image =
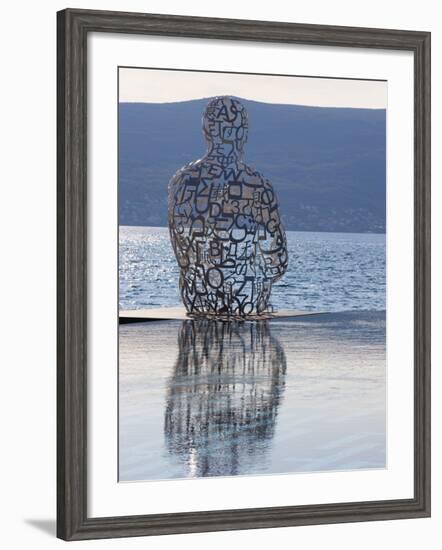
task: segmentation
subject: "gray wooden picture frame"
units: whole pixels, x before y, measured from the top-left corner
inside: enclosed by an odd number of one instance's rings
[[[68,9],[57,13],[57,68],[58,72],[57,107],[57,206],[58,242],[57,313],[58,319],[57,356],[57,536],[66,540],[153,535],[362,521],[428,517],[430,513],[430,33],[424,32],[223,19]],[[414,498],[398,500],[279,507],[112,517],[87,517],[87,177],[87,37],[90,32],[118,33],[301,44],[412,51],[414,56],[414,378]]]

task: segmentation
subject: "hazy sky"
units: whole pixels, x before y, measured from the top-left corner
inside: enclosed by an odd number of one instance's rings
[[[130,68],[119,68],[119,102],[138,102],[161,103],[173,102],[204,98],[219,95],[232,95],[252,100],[270,103],[308,105],[312,106],[368,108],[387,108],[387,82],[286,76],[250,75],[239,74]]]

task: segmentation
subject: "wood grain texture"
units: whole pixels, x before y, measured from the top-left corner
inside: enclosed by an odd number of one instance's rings
[[[57,536],[65,540],[73,540],[226,530],[425,517],[430,516],[430,33],[408,31],[189,17],[83,10],[65,10],[57,14],[57,126],[57,262],[58,266],[57,289]],[[415,274],[415,408],[414,415],[415,447],[414,498],[403,500],[315,505],[98,518],[87,518],[87,231],[86,223],[87,177],[87,32],[103,32],[241,40],[409,50],[414,53],[415,95]]]

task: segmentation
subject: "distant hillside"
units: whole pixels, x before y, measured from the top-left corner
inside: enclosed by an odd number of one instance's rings
[[[325,108],[270,104],[242,100],[248,110],[250,127],[245,160],[271,180],[279,196],[280,207],[286,228],[293,230],[359,232],[385,232],[386,124],[386,110]],[[120,225],[167,226],[167,187],[169,179],[183,165],[202,156],[206,149],[201,132],[201,116],[207,99],[166,104],[121,103],[119,108],[120,154],[119,177]]]

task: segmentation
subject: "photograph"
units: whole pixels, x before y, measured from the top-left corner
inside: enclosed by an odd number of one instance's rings
[[[118,481],[122,483],[196,478],[376,470],[387,469],[386,252],[386,158],[387,80],[379,80],[118,66],[118,292],[119,328],[118,357]]]
[[[381,27],[362,21],[360,26],[255,19],[188,15],[68,8],[57,13],[57,536],[65,541],[292,527],[430,517],[431,511],[431,310],[430,175],[431,161],[431,31]]]

